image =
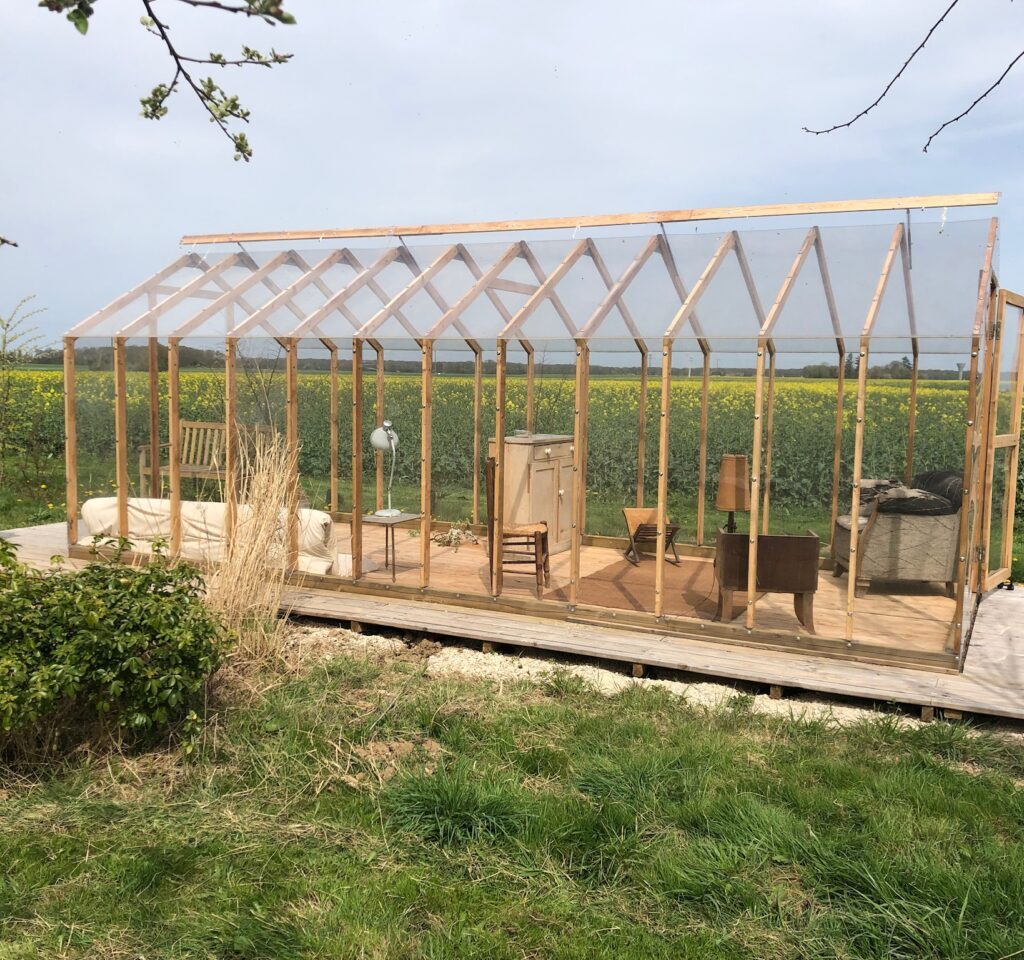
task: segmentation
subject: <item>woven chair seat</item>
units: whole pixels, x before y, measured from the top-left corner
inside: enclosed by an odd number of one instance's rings
[[[503,533],[506,537],[511,536],[532,536],[538,533],[547,533],[547,526],[545,522],[540,522],[525,524],[507,524],[503,525]]]

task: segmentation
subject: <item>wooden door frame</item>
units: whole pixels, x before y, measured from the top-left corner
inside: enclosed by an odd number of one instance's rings
[[[997,434],[1002,351],[1006,333],[1005,316],[1007,304],[1024,312],[1024,297],[1006,289],[999,289],[994,327],[988,340],[992,344],[989,355],[989,380],[986,401],[988,410],[986,428],[986,467],[982,519],[983,546],[980,575],[983,593],[1009,578],[1012,560],[1014,515],[1020,444],[1020,425],[1024,379],[1024,313],[1018,322],[1016,331],[1015,384],[1010,422],[1018,427],[1011,433]],[[998,567],[990,572],[994,485],[996,465],[996,452],[1000,448],[1008,451],[1007,487],[1003,507],[1003,534]]]

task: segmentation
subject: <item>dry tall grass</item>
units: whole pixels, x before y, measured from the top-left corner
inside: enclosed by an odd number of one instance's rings
[[[279,434],[254,433],[239,444],[238,459],[239,492],[234,530],[228,537],[222,557],[207,580],[207,601],[235,636],[233,659],[238,666],[284,666],[287,660],[284,634],[286,623],[280,614],[287,564],[286,529],[288,513],[298,503],[297,455]]]

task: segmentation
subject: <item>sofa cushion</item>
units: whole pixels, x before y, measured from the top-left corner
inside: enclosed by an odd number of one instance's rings
[[[956,513],[959,508],[946,498],[922,489],[909,488],[900,486],[888,490],[878,496],[877,507],[880,514],[943,516]]]
[[[912,487],[932,493],[945,498],[959,508],[962,503],[963,493],[963,480],[962,471],[952,470],[936,470],[916,474],[911,480]]]

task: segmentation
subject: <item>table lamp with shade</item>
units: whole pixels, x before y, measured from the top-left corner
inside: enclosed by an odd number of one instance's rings
[[[727,532],[736,532],[735,511],[750,512],[750,486],[747,456],[742,454],[726,454],[721,457],[715,508],[728,513]]]
[[[385,419],[381,426],[373,430],[370,436],[370,442],[374,449],[383,452],[390,451],[391,460],[387,492],[387,507],[375,511],[375,516],[392,517],[400,515],[401,511],[392,507],[392,491],[398,442],[398,436],[394,429],[391,421]]]

